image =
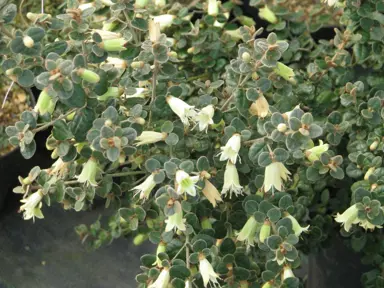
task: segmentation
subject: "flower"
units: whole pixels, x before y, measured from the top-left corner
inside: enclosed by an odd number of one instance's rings
[[[218,4],[216,0],[208,0],[208,15],[215,16],[217,16],[219,12],[219,9]]]
[[[166,225],[167,223],[165,230],[167,232],[171,231],[176,228],[182,231],[185,231],[186,229],[185,223],[185,219],[183,219],[183,214],[181,206],[181,204],[177,201],[173,203],[174,214],[170,216],[167,217],[169,218],[165,220]]]
[[[305,155],[309,161],[314,162],[315,160],[319,160],[320,155],[325,152],[328,151],[329,147],[329,144],[323,144],[323,140],[319,140],[319,145],[305,151]]]
[[[106,30],[97,29],[93,29],[93,33],[95,33],[99,34],[102,39],[102,40],[106,40],[117,39],[122,37],[122,34],[120,33],[113,32]]]
[[[264,118],[268,115],[269,109],[269,104],[265,97],[262,95],[260,95],[257,100],[253,103],[252,104],[250,108],[250,113],[259,117]]]
[[[216,274],[211,264],[205,257],[203,254],[200,254],[199,257],[199,271],[203,279],[204,287],[208,287],[207,286],[210,281],[213,285],[218,284],[217,278],[218,279],[220,279],[218,274]]]
[[[338,3],[338,0],[322,0],[323,3],[327,3],[329,7],[330,6],[335,6],[336,3]]]
[[[263,243],[264,243],[265,239],[269,237],[271,232],[271,225],[270,221],[266,220],[263,224],[260,230],[259,237],[260,242]]]
[[[124,38],[118,38],[116,39],[112,39],[102,40],[104,41],[100,43],[99,46],[106,51],[111,52],[119,52],[125,50],[126,50],[126,48],[125,46],[127,42]]]
[[[40,94],[38,98],[37,102],[34,108],[34,111],[38,112],[39,114],[43,115],[46,113],[52,114],[55,108],[56,102],[52,100],[51,96],[47,93],[47,89],[43,89]]]
[[[295,74],[294,75],[293,69],[280,62],[277,62],[277,66],[274,70],[274,72],[283,78],[288,81],[292,80]]]
[[[282,191],[283,189],[283,181],[281,180],[288,181],[286,180],[290,177],[287,176],[291,174],[286,168],[283,163],[279,162],[273,162],[267,166],[265,170],[264,183],[264,189],[265,191],[269,191],[272,187],[278,191]]]
[[[149,30],[149,39],[154,43],[158,42],[161,34],[160,27],[160,23],[156,22],[152,19],[150,19],[148,24]]]
[[[105,101],[111,98],[115,98],[119,97],[122,93],[122,89],[121,89],[118,87],[110,87],[106,90],[108,91],[102,95],[96,97],[100,101]]]
[[[180,195],[186,192],[187,193],[192,196],[196,196],[196,189],[195,185],[198,181],[199,180],[199,176],[190,176],[189,174],[182,170],[178,170],[175,177],[176,179],[176,184],[177,188],[176,193]]]
[[[307,232],[310,226],[311,225],[309,225],[305,227],[301,227],[296,218],[289,214],[287,214],[284,218],[289,218],[292,224],[292,230],[293,230],[295,235],[298,237],[300,236],[302,232]]]
[[[36,216],[39,219],[45,218],[44,217],[41,210],[42,204],[41,199],[42,201],[43,195],[40,189],[38,191],[32,194],[26,198],[21,200],[20,201],[20,202],[25,203],[20,207],[19,212],[20,212],[24,211],[23,216],[24,220],[28,220],[32,218],[34,222]]]
[[[180,119],[185,126],[188,126],[190,120],[195,118],[196,116],[196,111],[193,106],[192,106],[188,104],[182,100],[172,96],[167,96],[166,100],[171,109]]]
[[[140,199],[148,199],[149,195],[153,189],[156,185],[156,183],[154,180],[154,174],[152,173],[151,175],[147,177],[145,181],[139,185],[138,185],[131,189],[132,190],[137,193],[134,194],[136,195],[140,193]]]
[[[352,224],[356,224],[360,222],[360,221],[358,218],[358,210],[356,206],[356,204],[354,204],[341,214],[341,216],[338,212],[335,218],[335,221],[339,223],[343,223],[341,224],[344,225],[345,232],[346,230],[348,233],[352,226]]]
[[[167,288],[169,284],[170,280],[170,276],[169,269],[166,267],[165,266],[157,278],[155,282],[153,282],[150,286],[149,284],[149,288]]]
[[[96,73],[90,70],[82,68],[81,68],[77,70],[77,74],[84,80],[90,83],[98,83],[100,80],[100,76]]]
[[[155,265],[156,265],[161,268],[162,266],[163,268],[162,263],[161,259],[157,256],[161,253],[165,253],[166,251],[167,244],[165,242],[161,241],[160,242],[157,247],[156,252],[156,261],[152,264]]]
[[[175,15],[167,14],[162,14],[164,15],[154,16],[153,17],[153,21],[160,24],[160,29],[162,30],[166,28],[171,26],[173,21],[176,17]]]
[[[34,45],[34,40],[29,36],[24,36],[23,39],[23,44],[28,48],[32,48]]]
[[[260,18],[265,20],[271,23],[276,23],[278,20],[274,13],[268,8],[268,6],[263,7],[265,8],[260,8],[259,11],[259,16]]]
[[[93,158],[90,158],[84,165],[81,174],[76,178],[78,178],[78,182],[83,183],[87,183],[93,186],[97,186],[96,178],[97,172],[98,174],[99,169],[97,161]]]
[[[259,226],[257,222],[253,216],[250,216],[247,221],[241,230],[237,237],[237,240],[240,241],[246,241],[247,245],[254,246],[254,242],[255,235]]]
[[[204,179],[205,185],[202,191],[204,195],[207,199],[212,205],[214,207],[218,206],[217,205],[217,202],[221,202],[223,201],[220,195],[220,194],[216,188],[209,180],[205,179],[205,181]]]
[[[296,276],[293,273],[293,272],[290,267],[291,266],[284,266],[283,270],[282,281],[284,281],[289,278],[293,278]]]
[[[240,134],[234,134],[227,142],[225,146],[223,146],[219,149],[223,150],[219,153],[220,157],[220,161],[224,161],[229,159],[234,164],[236,164],[237,158],[239,157],[238,154],[239,151],[241,146],[241,138]]]
[[[124,60],[116,57],[107,57],[106,62],[107,63],[113,65],[114,65],[115,68],[119,69],[123,69],[127,68],[127,61]]]
[[[197,123],[198,121],[199,130],[201,131],[205,130],[206,133],[208,129],[208,125],[214,124],[213,120],[212,119],[214,115],[214,110],[213,105],[209,105],[201,109],[201,111],[197,114],[196,119]]]
[[[376,225],[371,223],[366,219],[362,220],[361,220],[359,225],[366,230],[374,230],[376,228],[382,228],[382,226],[380,225]]]
[[[146,94],[145,96],[144,92],[147,91],[147,88],[135,88],[135,93],[130,95],[123,94],[122,97],[126,99],[131,98],[146,98]]]
[[[164,7],[166,4],[166,0],[155,0],[155,6],[160,7]]]
[[[166,136],[167,138],[167,133],[163,133],[151,131],[143,131],[136,139],[137,143],[134,144],[137,146],[142,146],[140,145],[150,144],[165,140]]]
[[[243,191],[243,187],[240,185],[239,180],[239,176],[235,165],[230,161],[228,161],[226,167],[224,174],[224,183],[223,188],[221,192],[221,194],[226,194],[229,190],[230,198],[231,198],[233,192],[236,196],[241,195]]]
[[[68,163],[63,161],[61,158],[58,158],[50,168],[48,173],[51,175],[60,175],[62,178],[67,171],[67,169]]]

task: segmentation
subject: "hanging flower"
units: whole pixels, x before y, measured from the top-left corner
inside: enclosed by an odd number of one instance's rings
[[[203,279],[204,287],[208,287],[207,286],[210,281],[212,285],[219,284],[217,280],[218,279],[220,279],[218,274],[216,274],[211,264],[205,257],[203,254],[199,254],[199,271]]]
[[[286,168],[283,163],[279,162],[273,162],[267,166],[265,170],[264,183],[264,189],[265,191],[269,191],[272,187],[278,191],[282,191],[283,189],[283,181],[281,180],[288,181],[286,180],[290,177],[287,176],[291,174]]]
[[[253,102],[250,108],[250,113],[259,117],[264,118],[268,115],[269,111],[269,104],[265,97],[262,95],[260,95],[254,103]]]
[[[283,78],[288,81],[292,80],[295,75],[293,69],[280,62],[277,62],[277,66],[274,70],[274,72]]]
[[[224,174],[224,184],[221,193],[222,194],[226,195],[229,190],[229,197],[231,198],[234,192],[235,196],[242,195],[243,189],[239,182],[239,176],[235,165],[230,161],[228,161],[226,167]]]
[[[271,224],[269,220],[265,220],[260,230],[259,237],[260,242],[263,243],[265,242],[265,238],[266,239],[270,236],[271,232]]]
[[[147,177],[145,181],[139,185],[131,189],[132,190],[137,193],[134,194],[136,195],[140,193],[140,199],[148,199],[149,195],[153,189],[156,185],[156,183],[154,180],[154,175],[153,173],[148,177]]]
[[[283,271],[282,279],[283,283],[286,279],[290,278],[294,278],[296,276],[293,273],[293,272],[290,267],[291,266],[284,266]]]
[[[192,196],[196,196],[196,188],[195,184],[199,181],[199,176],[190,176],[189,174],[182,170],[178,170],[176,173],[176,184],[177,188],[176,193],[180,195],[186,192],[187,193]]]
[[[135,88],[135,93],[130,95],[124,94],[123,93],[122,98],[128,99],[129,98],[144,98],[142,99],[146,98],[145,92],[149,89],[145,88]]]
[[[120,69],[126,69],[128,67],[127,63],[128,62],[124,60],[116,57],[107,57],[106,62],[107,63],[113,65],[115,68]]]
[[[258,223],[252,215],[251,217],[249,217],[247,221],[241,230],[237,237],[237,241],[244,241],[248,244],[246,245],[254,246],[255,235],[259,226]]]
[[[292,230],[293,230],[295,235],[298,237],[300,236],[302,232],[307,232],[310,226],[311,225],[309,225],[305,227],[301,227],[296,218],[291,215],[287,213],[285,217],[284,218],[289,218],[292,224]]]
[[[95,33],[99,34],[102,39],[102,40],[106,40],[117,39],[122,37],[122,34],[120,33],[113,32],[106,30],[97,29],[93,29],[93,33]]]
[[[51,96],[47,93],[47,89],[43,89],[40,94],[38,98],[37,102],[34,108],[34,111],[38,112],[39,114],[43,115],[46,113],[52,114],[55,108],[56,103],[52,100]]]
[[[219,12],[218,2],[215,0],[208,0],[208,15],[215,16],[217,16]]]
[[[241,145],[241,138],[240,134],[235,134],[227,141],[226,145],[221,147],[220,149],[223,150],[217,155],[221,155],[220,157],[220,161],[224,161],[229,159],[234,164],[236,164],[237,158],[240,156],[238,155]]]
[[[48,169],[48,173],[51,175],[58,175],[61,177],[65,176],[64,175],[67,171],[67,167],[69,163],[65,162],[59,157],[52,165],[50,169]]]
[[[172,229],[177,229],[183,231],[187,230],[186,229],[185,222],[187,220],[183,219],[183,214],[181,204],[177,201],[173,203],[174,214],[170,216],[167,217],[169,218],[165,220],[166,225],[167,223],[165,230],[167,232],[174,230]]]
[[[152,19],[151,20],[150,18],[148,27],[149,29],[149,39],[150,39],[152,43],[154,43],[158,42],[161,35],[160,27],[160,23],[156,22]]]
[[[330,6],[335,6],[336,3],[337,5],[338,1],[339,0],[322,0],[323,3],[327,3],[329,7]]]
[[[97,174],[99,170],[98,164],[96,160],[97,159],[91,158],[84,164],[81,174],[76,178],[78,178],[78,182],[83,183],[87,183],[93,186],[97,186],[96,177]]]
[[[358,218],[358,210],[356,206],[356,204],[354,204],[345,211],[340,215],[338,212],[335,218],[335,221],[344,225],[345,232],[346,230],[348,233],[352,226],[352,224],[357,224],[361,221]]]
[[[323,140],[319,140],[319,145],[305,151],[305,155],[309,161],[313,162],[316,160],[318,160],[322,153],[326,152],[329,148],[329,144],[323,144]]]
[[[155,143],[160,141],[164,141],[168,134],[167,133],[163,133],[151,131],[144,131],[134,140],[139,141],[134,145],[138,146]]]
[[[366,219],[362,220],[361,220],[359,225],[366,230],[368,230],[368,229],[372,231],[376,228],[382,228],[384,227],[380,225],[376,225],[371,223]]]
[[[218,206],[217,205],[217,202],[221,202],[223,201],[218,190],[216,188],[209,180],[205,179],[205,181],[204,179],[205,185],[202,191],[204,195],[207,199],[212,205],[214,207]]]
[[[41,199],[42,201],[43,195],[40,189],[38,191],[32,194],[26,198],[21,200],[20,201],[20,202],[25,203],[20,207],[19,212],[23,212],[24,210],[23,217],[26,221],[32,218],[34,222],[36,216],[39,219],[45,218],[44,217],[41,210],[42,204]]]
[[[173,22],[173,21],[176,17],[175,15],[167,14],[162,14],[164,15],[155,16],[153,17],[153,21],[160,24],[160,29],[162,30],[166,28],[171,26]]]
[[[197,123],[198,121],[199,130],[207,132],[208,128],[209,125],[214,124],[213,119],[212,119],[214,115],[214,110],[213,105],[209,105],[205,107],[197,114],[196,119]]]
[[[268,7],[268,6],[263,7],[265,8],[260,8],[259,11],[259,16],[260,18],[265,20],[271,23],[276,23],[278,20],[273,11],[271,11]]]
[[[196,118],[196,113],[197,113],[194,107],[188,104],[182,100],[172,96],[167,96],[166,100],[171,109],[180,119],[185,126],[189,126],[189,121],[192,119]]]
[[[161,253],[165,253],[166,251],[167,244],[165,242],[161,241],[160,242],[157,247],[156,254],[156,261],[152,264],[154,265],[158,265],[156,266],[161,268],[163,267],[162,262],[160,258],[157,256]]]
[[[163,269],[157,278],[156,281],[149,285],[149,288],[167,288],[169,284],[170,280],[170,277],[169,268],[165,267]]]

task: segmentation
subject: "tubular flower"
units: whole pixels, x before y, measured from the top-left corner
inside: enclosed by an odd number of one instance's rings
[[[296,236],[298,237],[300,236],[302,232],[307,232],[310,226],[311,225],[309,225],[305,227],[301,227],[296,218],[291,215],[287,214],[284,218],[289,218],[292,224],[292,228]]]
[[[283,163],[279,162],[273,162],[267,166],[265,170],[264,183],[264,191],[268,191],[272,188],[277,189],[275,190],[282,191],[283,189],[283,179],[285,182],[289,178],[288,175],[292,174],[286,168]]]
[[[142,99],[146,98],[146,96],[144,92],[148,91],[147,90],[147,88],[135,88],[136,92],[134,94],[128,95],[124,94],[123,93],[122,98],[128,99],[129,98],[144,98]]]
[[[176,193],[180,195],[186,192],[187,193],[192,196],[196,196],[196,188],[195,184],[199,181],[199,176],[190,176],[189,174],[182,170],[178,170],[176,173],[176,184],[177,188]]]
[[[167,133],[163,133],[151,131],[143,131],[136,139],[137,143],[135,143],[136,146],[140,146],[142,145],[155,143],[160,141],[164,141],[167,136]]]
[[[348,233],[352,226],[352,224],[357,224],[361,221],[358,218],[358,210],[356,206],[356,204],[354,204],[341,214],[337,213],[336,218],[335,216],[335,221],[344,225],[345,232],[346,230]]]
[[[131,189],[132,190],[137,193],[134,194],[136,195],[140,193],[140,199],[148,199],[149,195],[153,189],[156,185],[156,183],[154,180],[154,175],[153,173],[148,177],[147,177],[145,181],[139,185],[138,185]]]
[[[120,69],[126,69],[128,65],[127,66],[127,61],[124,60],[116,57],[107,57],[106,62],[107,63],[113,65],[114,65],[115,68]]]
[[[259,117],[264,118],[268,115],[269,111],[269,104],[265,97],[262,95],[260,95],[257,100],[253,103],[252,104],[250,108],[250,113]]]
[[[218,274],[216,274],[211,264],[205,257],[203,254],[200,254],[199,257],[199,271],[203,279],[204,287],[208,287],[207,286],[210,281],[213,286],[217,284],[219,284],[217,280],[218,279],[220,279]]]
[[[172,229],[177,229],[183,231],[187,230],[186,229],[185,222],[187,220],[183,219],[183,215],[182,208],[180,203],[176,201],[176,202],[173,203],[174,213],[173,215],[167,217],[169,218],[165,220],[166,226],[165,231],[168,232],[174,230]]]
[[[293,69],[280,62],[277,62],[277,66],[274,70],[274,72],[286,80],[289,81],[295,76]]]
[[[39,219],[45,218],[44,217],[41,211],[42,204],[41,201],[43,197],[41,190],[38,190],[38,191],[32,194],[26,198],[21,200],[20,201],[20,202],[25,203],[20,207],[19,212],[23,212],[24,210],[23,217],[26,221],[32,218],[34,222],[36,216]]]
[[[283,270],[282,281],[284,281],[289,278],[293,278],[296,276],[293,273],[293,272],[289,266],[284,266]]]
[[[192,119],[196,118],[196,113],[197,113],[194,107],[188,104],[182,100],[172,96],[167,96],[166,100],[171,109],[180,119],[185,126],[189,126],[189,121]]]
[[[252,215],[251,217],[249,217],[247,221],[241,230],[237,237],[237,240],[240,241],[246,241],[247,245],[254,246],[255,239],[255,235],[259,226],[258,223]]]
[[[52,114],[55,108],[56,103],[52,100],[51,96],[47,93],[47,89],[43,89],[40,94],[38,98],[37,102],[34,108],[34,111],[38,112],[39,114],[43,115],[46,113]]]
[[[205,107],[199,112],[198,113],[196,117],[196,121],[198,122],[199,130],[207,132],[208,128],[209,125],[214,124],[213,120],[212,119],[214,115],[214,109],[212,105],[209,105]]]
[[[271,23],[276,23],[278,20],[276,16],[268,7],[268,6],[263,7],[265,8],[260,8],[259,11],[259,17]]]
[[[118,33],[105,30],[97,29],[93,29],[93,32],[99,34],[101,36],[102,40],[106,40],[117,39],[122,37],[121,33]]]
[[[161,34],[160,27],[160,23],[156,22],[152,19],[149,20],[149,26],[148,24],[149,30],[149,39],[150,39],[152,43],[154,43],[158,42]]]
[[[205,179],[205,185],[202,191],[204,195],[207,199],[212,205],[214,207],[218,206],[217,205],[217,202],[221,202],[223,201],[218,190],[216,188],[209,180]]]
[[[212,16],[217,16],[219,12],[218,2],[215,0],[208,0],[208,14]]]
[[[166,267],[165,266],[157,278],[155,282],[153,282],[150,286],[149,284],[149,288],[167,288],[169,284],[170,280],[170,276],[169,269]]]
[[[225,146],[223,146],[219,149],[223,150],[219,153],[220,157],[220,161],[224,161],[229,159],[235,165],[239,156],[238,154],[241,147],[241,138],[240,134],[234,134],[228,141]]]
[[[328,151],[329,147],[329,144],[323,144],[323,140],[319,140],[319,145],[305,151],[305,155],[309,161],[314,162],[315,160],[319,160],[320,155],[325,152]]]
[[[162,14],[164,15],[154,16],[153,18],[154,22],[160,24],[160,29],[162,30],[166,28],[171,26],[173,21],[176,17],[175,15],[167,14]]]
[[[78,177],[78,182],[82,183],[86,183],[91,185],[93,186],[97,186],[96,178],[97,172],[98,174],[99,169],[97,161],[93,158],[90,158],[84,165],[81,173]]]
[[[225,171],[224,176],[224,183],[223,188],[221,192],[221,194],[226,195],[228,191],[229,193],[229,197],[231,198],[234,192],[235,196],[242,195],[243,189],[239,182],[239,176],[235,165],[230,161],[228,161]]]

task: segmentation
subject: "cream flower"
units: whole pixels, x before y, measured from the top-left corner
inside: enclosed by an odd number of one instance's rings
[[[338,3],[338,0],[322,0],[323,3],[327,3],[329,7],[330,6],[335,6],[336,3]]]
[[[250,108],[250,113],[259,117],[264,118],[268,115],[269,111],[269,104],[265,97],[262,95],[260,95],[254,103],[253,102]]]
[[[132,190],[137,193],[134,194],[136,195],[140,193],[140,199],[148,199],[149,195],[153,189],[156,185],[156,183],[154,180],[154,174],[152,173],[151,175],[147,177],[145,181],[139,185],[138,185],[131,189]]]
[[[346,230],[348,233],[352,226],[352,224],[357,224],[361,221],[358,218],[358,210],[356,206],[356,204],[354,204],[341,214],[337,213],[336,218],[335,216],[335,221],[344,225],[345,232]]]
[[[309,225],[305,227],[301,227],[296,218],[291,215],[287,214],[284,218],[289,218],[292,224],[292,229],[297,237],[299,237],[300,236],[302,232],[307,232],[310,226],[311,225]]]
[[[149,288],[167,288],[169,284],[170,280],[170,276],[169,269],[166,267],[165,266],[157,278],[155,282],[153,282],[150,286],[149,284]]]
[[[139,141],[134,145],[138,146],[155,143],[160,141],[164,141],[167,136],[167,133],[163,133],[151,131],[144,131],[134,140]]]
[[[205,179],[205,185],[202,191],[204,195],[207,199],[212,205],[214,207],[218,206],[217,205],[217,202],[221,202],[223,201],[218,190],[216,188],[209,180]]]
[[[167,14],[162,14],[164,15],[154,16],[153,17],[153,21],[160,24],[160,29],[162,30],[166,28],[171,26],[173,21],[176,17],[175,15]]]
[[[218,279],[220,279],[219,275],[215,273],[215,272],[210,262],[206,259],[204,255],[200,254],[199,257],[199,271],[203,279],[204,287],[208,287],[207,286],[210,281],[213,286],[217,284],[219,284],[217,280]]]
[[[241,138],[240,134],[234,134],[228,141],[225,146],[223,146],[219,149],[223,150],[219,153],[220,157],[220,161],[224,161],[229,159],[235,165],[239,156],[238,154],[241,147]]]
[[[173,215],[167,217],[169,218],[165,220],[166,226],[165,231],[168,232],[174,230],[172,229],[177,229],[183,231],[187,230],[186,229],[185,222],[187,220],[183,219],[183,215],[182,208],[180,203],[176,201],[176,202],[173,203],[174,212],[175,211]]]
[[[98,174],[99,169],[97,161],[93,158],[90,158],[84,165],[81,174],[76,178],[78,178],[78,182],[83,183],[87,183],[93,186],[97,186],[96,178],[97,172]]]
[[[149,29],[149,39],[150,39],[152,43],[154,43],[158,42],[161,34],[160,27],[160,23],[155,22],[152,18],[151,20],[150,18],[148,27]]]
[[[267,166],[265,170],[264,183],[264,191],[268,191],[272,188],[277,189],[275,190],[282,191],[283,189],[283,180],[286,181],[290,178],[287,176],[291,174],[288,169],[287,170],[283,163],[279,162],[273,162]]]
[[[383,228],[383,226],[379,225],[375,225],[371,223],[368,220],[364,219],[366,220],[361,220],[359,225],[366,230],[374,230],[376,228]]]
[[[242,195],[243,191],[243,187],[240,185],[239,180],[239,176],[235,165],[230,161],[228,161],[226,167],[224,174],[224,184],[221,193],[225,195],[229,192],[229,197],[231,198],[234,192],[235,196]]]
[[[145,92],[149,89],[146,88],[135,88],[136,92],[135,93],[130,95],[124,94],[123,93],[122,98],[126,99],[131,98],[146,98]]]
[[[218,2],[215,0],[208,0],[208,15],[215,16],[217,16],[219,12]]]
[[[176,184],[177,188],[176,193],[180,195],[184,193],[187,193],[192,196],[196,196],[196,188],[195,184],[199,181],[199,176],[190,176],[189,174],[182,170],[178,170],[175,177],[176,179]]]
[[[105,30],[97,29],[93,29],[93,33],[96,33],[100,35],[103,41],[104,40],[108,40],[117,39],[122,37],[122,34],[120,33],[113,32]]]
[[[209,105],[201,109],[200,113],[199,111],[196,117],[196,121],[198,122],[199,130],[207,132],[208,128],[209,125],[214,124],[213,120],[212,119],[214,115],[214,110],[213,105]]]
[[[41,199],[42,201],[43,195],[42,193],[39,189],[38,191],[32,194],[26,198],[21,200],[20,201],[20,202],[25,203],[20,207],[19,212],[23,212],[24,210],[23,217],[26,221],[32,218],[34,222],[36,216],[39,219],[45,218],[44,217],[41,211],[42,204]]]
[[[119,69],[123,69],[127,68],[127,61],[124,60],[116,57],[107,57],[106,62],[107,63],[112,65],[116,68]]]
[[[188,104],[182,100],[172,96],[167,96],[166,100],[171,109],[180,119],[185,126],[189,126],[189,121],[196,118],[197,113],[194,107]]]
[[[52,165],[50,169],[48,169],[48,173],[51,175],[58,175],[62,177],[67,171],[67,169],[68,163],[65,162],[59,157]]]
[[[252,215],[251,217],[249,217],[247,221],[241,230],[237,237],[237,241],[244,241],[248,244],[246,245],[254,246],[255,239],[255,235],[259,226],[258,223]]]
[[[296,276],[293,273],[293,272],[289,266],[284,266],[283,270],[282,281],[284,281],[289,278],[293,278]]]

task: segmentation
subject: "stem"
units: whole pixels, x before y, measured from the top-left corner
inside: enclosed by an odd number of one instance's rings
[[[3,25],[0,25],[0,32],[5,35],[11,39],[15,38],[14,37],[13,34],[8,31]]]
[[[225,102],[220,109],[222,111],[227,107],[230,102],[231,102],[235,95],[233,92],[232,94]]]
[[[189,235],[186,235],[186,266],[188,269],[188,270],[190,269],[189,256],[190,253],[188,243],[189,245]]]
[[[106,174],[112,177],[121,177],[133,175],[137,175],[146,174],[146,172],[142,171],[129,171],[125,172],[118,172],[120,173]]]
[[[189,82],[202,78],[209,76],[209,73],[205,73],[203,74],[199,74],[201,75],[194,76],[187,78],[188,83]]]
[[[2,103],[1,109],[3,109],[3,108],[5,104],[9,94],[15,82],[16,81],[12,81],[8,89],[7,90],[6,94]]]
[[[52,125],[58,120],[60,120],[66,117],[74,112],[78,110],[78,108],[74,109],[73,109],[62,115],[57,118],[58,119],[53,120],[46,124],[40,127],[33,130],[31,131],[36,134],[36,133],[41,131],[47,128]]]
[[[156,95],[156,89],[157,77],[159,66],[159,64],[155,59],[154,64],[154,69],[152,79],[152,90],[151,99],[149,105],[149,110],[150,108],[149,115],[148,126],[150,125],[152,118],[152,111],[153,103],[155,99]]]
[[[19,16],[25,26],[28,26],[28,24],[24,17],[23,13],[22,13],[24,2],[26,0],[21,0],[19,6]]]

